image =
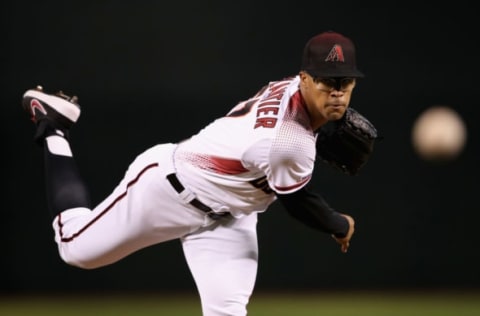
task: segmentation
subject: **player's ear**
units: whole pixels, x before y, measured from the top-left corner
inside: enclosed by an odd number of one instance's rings
[[[308,79],[309,81],[310,76],[307,72],[303,71],[300,71],[299,74],[300,81],[302,85],[308,84],[307,83]]]

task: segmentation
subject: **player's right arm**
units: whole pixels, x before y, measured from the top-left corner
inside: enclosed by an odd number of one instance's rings
[[[312,191],[308,185],[290,194],[276,194],[280,202],[291,216],[308,226],[317,230],[330,234],[341,246],[341,251],[346,252],[349,246],[350,240],[354,232],[354,221],[352,217],[338,212],[328,205],[322,196]]]

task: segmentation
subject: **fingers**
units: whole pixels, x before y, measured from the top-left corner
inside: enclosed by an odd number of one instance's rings
[[[349,239],[344,238],[340,239],[336,237],[333,235],[331,235],[334,240],[341,246],[341,250],[344,254],[345,253],[347,252],[350,245],[349,240]]]
[[[349,228],[346,236],[342,238],[338,238],[334,235],[333,234],[331,235],[334,240],[341,246],[341,252],[345,254],[348,250],[350,246],[350,240],[354,232],[354,226],[355,222],[351,216],[344,214],[340,214],[346,218],[349,224]]]

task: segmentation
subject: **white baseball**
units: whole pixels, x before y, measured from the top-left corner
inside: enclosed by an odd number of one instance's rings
[[[412,131],[412,140],[414,148],[421,157],[428,160],[445,160],[454,158],[459,155],[466,143],[467,133],[466,127],[464,122],[458,113],[449,107],[445,106],[434,106],[424,111],[415,121]]]

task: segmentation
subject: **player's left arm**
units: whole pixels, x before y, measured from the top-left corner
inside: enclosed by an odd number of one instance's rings
[[[301,189],[289,194],[276,194],[279,201],[285,208],[288,213],[293,217],[308,226],[314,229],[330,234],[341,246],[342,252],[346,252],[349,246],[350,240],[354,232],[354,221],[351,216],[338,212],[329,205],[322,196],[315,192],[307,185]]]

